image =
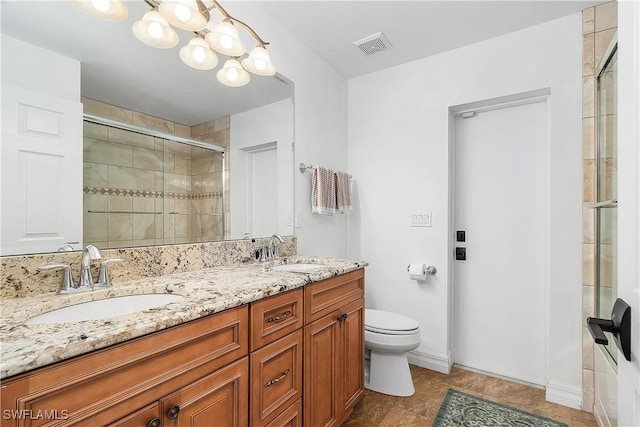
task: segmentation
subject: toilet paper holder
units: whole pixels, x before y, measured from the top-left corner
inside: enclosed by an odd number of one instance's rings
[[[431,266],[427,266],[425,272],[429,275],[435,275],[437,272],[437,270],[435,266],[429,265]],[[407,267],[407,271],[408,273],[410,269],[410,265],[408,265]]]

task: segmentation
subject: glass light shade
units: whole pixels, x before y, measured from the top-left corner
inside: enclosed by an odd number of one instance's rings
[[[158,48],[171,48],[177,45],[178,41],[178,35],[168,24],[166,20],[155,10],[152,10],[144,14],[142,20],[135,22],[132,29],[135,35],[140,41],[150,46]]]
[[[99,18],[108,21],[120,21],[126,19],[128,15],[128,12],[126,7],[121,0],[73,0],[76,4],[86,11]]]
[[[228,21],[222,21],[215,26],[212,31],[204,37],[211,48],[222,54],[230,56],[242,56],[246,51],[246,47],[239,38],[238,31],[232,23]]]
[[[271,62],[270,54],[268,52],[263,46],[257,46],[250,52],[249,57],[242,60],[242,66],[248,71],[254,74],[264,76],[270,76],[275,75],[276,69]]]
[[[201,31],[207,26],[207,20],[200,11],[196,0],[164,0],[158,7],[159,13],[171,24],[178,28],[190,31]]]
[[[248,72],[242,68],[241,64],[235,58],[230,58],[225,63],[222,69],[219,70],[216,75],[218,80],[224,85],[232,87],[240,87],[245,85],[250,81],[250,76]]]
[[[183,62],[193,68],[201,70],[209,70],[215,67],[218,63],[218,58],[206,42],[202,37],[196,36],[185,46],[180,49],[179,55]]]

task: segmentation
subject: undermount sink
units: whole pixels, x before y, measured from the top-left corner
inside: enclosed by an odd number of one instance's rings
[[[31,324],[51,324],[80,321],[105,319],[122,315],[130,314],[141,311],[162,306],[179,300],[185,297],[180,295],[168,294],[143,294],[141,295],[133,295],[109,298],[77,304],[47,312],[29,319],[24,323]]]
[[[322,264],[306,263],[294,263],[292,264],[286,264],[275,266],[270,269],[273,271],[300,272],[308,272],[328,267]]]

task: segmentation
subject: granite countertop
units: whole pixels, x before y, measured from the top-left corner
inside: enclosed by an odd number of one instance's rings
[[[296,256],[266,263],[243,264],[237,266],[208,269],[129,281],[125,283],[115,283],[112,288],[67,295],[50,293],[24,298],[4,298],[0,303],[0,336],[2,341],[0,348],[0,379],[8,377],[147,334],[296,288],[365,267],[368,263],[361,261]],[[75,304],[112,297],[151,293],[171,293],[186,297],[156,308],[106,319],[53,324],[25,324],[26,320],[45,312]],[[327,267],[306,272],[271,271],[271,267],[284,263],[318,263]]]

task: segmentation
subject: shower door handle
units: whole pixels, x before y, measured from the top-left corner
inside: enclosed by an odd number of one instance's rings
[[[611,320],[606,319],[587,317],[587,325],[589,330],[596,343],[605,345],[609,344],[604,332],[610,332],[614,335],[614,339],[618,348],[623,354],[627,361],[631,361],[631,307],[623,300],[618,298],[613,306]]]

